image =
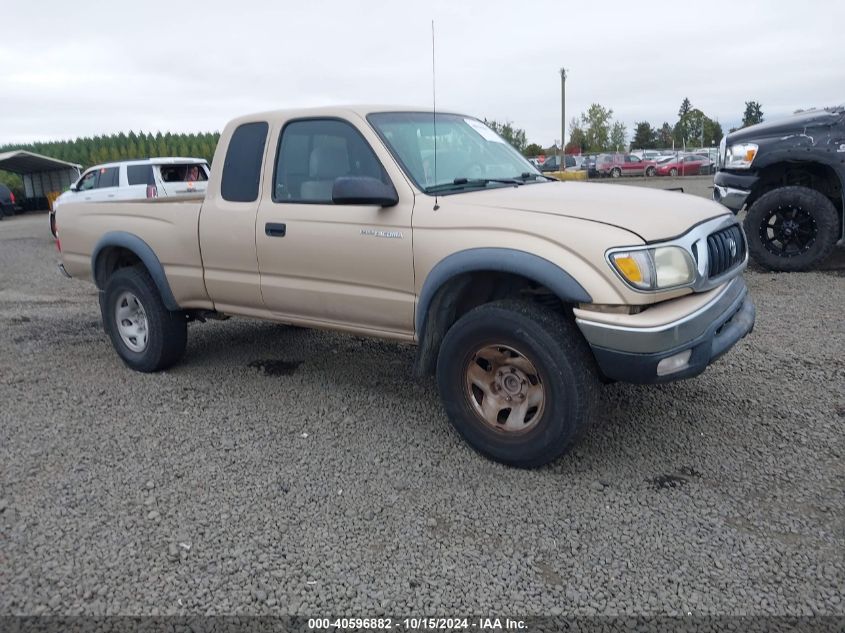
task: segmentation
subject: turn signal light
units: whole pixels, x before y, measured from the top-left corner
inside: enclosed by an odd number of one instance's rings
[[[635,259],[629,255],[626,255],[615,258],[615,262],[621,273],[632,283],[638,283],[643,281],[643,275],[641,270]]]

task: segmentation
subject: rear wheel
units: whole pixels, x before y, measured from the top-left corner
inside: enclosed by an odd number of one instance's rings
[[[497,461],[520,467],[535,467],[551,462],[567,451],[589,426],[599,384],[592,356],[584,340],[574,326],[561,315],[547,308],[522,301],[499,301],[475,308],[459,319],[448,331],[438,354],[437,379],[441,398],[451,424],[475,450]]]
[[[140,372],[153,372],[168,368],[177,362],[183,355],[187,340],[187,321],[184,313],[170,311],[164,306],[157,288],[146,270],[140,267],[118,269],[109,279],[100,301],[103,323],[116,351],[127,366]]]
[[[653,177],[656,175],[656,171],[655,167],[651,166],[646,169],[646,175],[649,177]]]
[[[744,226],[751,254],[757,262],[768,269],[780,271],[803,271],[817,266],[832,252],[839,233],[838,212],[832,202],[818,191],[804,187],[790,186],[773,190],[760,197],[749,210],[744,221]]]

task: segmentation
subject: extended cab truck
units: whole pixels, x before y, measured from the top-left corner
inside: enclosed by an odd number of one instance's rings
[[[341,330],[418,344],[417,374],[435,373],[444,407],[453,426],[477,451],[511,465],[536,466],[559,457],[587,427],[601,380],[658,383],[697,375],[753,328],[755,310],[741,275],[747,259],[744,236],[733,215],[714,202],[675,193],[615,186],[549,181],[478,119],[453,114],[397,109],[357,107],[268,112],[235,119],[222,132],[204,200],[89,203],[59,207],[58,224],[64,272],[96,282],[104,325],[118,354],[133,370],[156,371],[178,362],[186,347],[186,322],[218,315],[242,315],[304,326]]]
[[[751,254],[758,263],[771,270],[788,271],[803,271],[819,265],[845,237],[845,107],[804,112],[782,119],[755,125],[733,132],[722,139],[719,152],[719,170],[715,177],[714,198],[736,213],[747,208],[744,224]]]

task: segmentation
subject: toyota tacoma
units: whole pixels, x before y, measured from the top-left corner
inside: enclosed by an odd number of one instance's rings
[[[474,449],[498,461],[521,467],[539,466],[561,456],[588,428],[602,382],[660,383],[695,376],[753,329],[755,310],[741,274],[748,260],[744,234],[734,215],[715,202],[673,192],[549,180],[480,120],[460,114],[394,108],[340,107],[269,112],[238,118],[225,127],[216,151],[206,194],[198,198],[86,203],[58,207],[57,228],[62,272],[97,284],[104,327],[119,357],[131,368],[146,373],[171,367],[185,353],[188,321],[235,315],[385,338],[417,345],[416,375],[434,374],[447,418]]]

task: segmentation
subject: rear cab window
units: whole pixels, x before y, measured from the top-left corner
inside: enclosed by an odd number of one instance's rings
[[[252,202],[257,201],[264,153],[269,126],[267,122],[251,122],[239,125],[233,133],[228,145],[222,172],[221,185],[221,195],[224,200],[231,202]]]

